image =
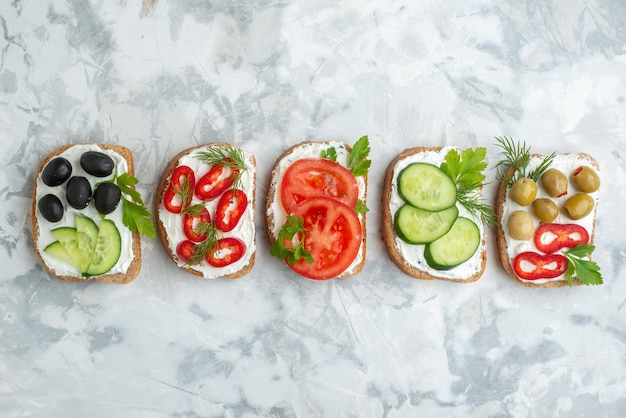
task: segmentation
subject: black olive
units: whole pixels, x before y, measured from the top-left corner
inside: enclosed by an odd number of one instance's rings
[[[72,167],[70,163],[67,159],[61,157],[57,157],[48,162],[48,163],[44,168],[41,176],[44,183],[49,186],[52,187],[58,186],[64,183],[70,176],[72,172]]]
[[[102,152],[92,151],[87,151],[81,155],[80,162],[81,167],[89,174],[98,177],[106,177],[111,175],[115,164],[112,158]]]
[[[100,214],[107,214],[113,212],[116,208],[121,198],[121,192],[118,186],[112,183],[105,182],[99,185],[96,189],[94,193],[94,199],[96,208]]]
[[[57,222],[62,219],[64,210],[63,205],[58,197],[52,194],[47,194],[40,199],[38,203],[38,207],[40,212],[44,218],[50,222]]]
[[[92,196],[92,192],[90,183],[85,177],[79,176],[74,176],[68,181],[66,191],[66,197],[69,204],[76,209],[83,209],[88,206]]]

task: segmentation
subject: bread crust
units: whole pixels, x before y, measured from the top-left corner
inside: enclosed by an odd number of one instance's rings
[[[507,187],[504,184],[500,183],[497,190],[495,201],[495,209],[497,226],[496,227],[496,245],[500,262],[505,271],[510,277],[524,286],[531,288],[555,288],[567,286],[568,284],[567,280],[554,280],[543,283],[528,282],[520,279],[514,271],[507,253],[507,247],[502,218],[505,203]],[[594,168],[599,172],[599,166],[595,158],[588,154],[584,153],[575,153],[579,157],[589,159]],[[592,230],[589,233],[589,243],[593,243],[594,239],[595,231],[596,214],[597,204],[594,209]],[[583,284],[578,278],[573,278],[572,283],[573,286],[579,286]],[[541,158],[546,157],[546,154],[531,154],[532,157]],[[509,174],[513,173],[514,169],[510,168]],[[564,153],[563,155],[570,155],[570,153]]]
[[[413,155],[424,152],[432,151],[436,152],[441,151],[442,147],[415,147],[406,149],[390,162],[387,168],[385,178],[382,199],[382,236],[387,248],[388,253],[392,261],[406,274],[417,279],[430,280],[443,280],[464,283],[476,282],[482,275],[486,267],[486,256],[485,233],[483,228],[481,246],[482,250],[480,254],[481,261],[479,270],[467,279],[455,278],[434,275],[417,267],[408,264],[401,254],[396,242],[397,235],[394,226],[394,219],[389,204],[393,191],[393,183],[394,171],[398,163],[407,158]]]
[[[329,145],[334,141],[304,141],[288,148],[275,162],[269,180],[267,190],[265,212],[265,222],[267,235],[269,240],[272,245],[276,242],[276,238],[274,237],[272,232],[274,228],[275,219],[270,213],[270,209],[275,195],[278,191],[279,185],[277,184],[279,179],[277,179],[280,162],[301,147],[309,145],[327,144]],[[359,215],[362,231],[362,241],[361,245],[362,251],[362,261],[350,272],[345,272],[335,278],[343,279],[353,277],[362,271],[365,264],[367,244],[366,233],[366,214],[363,213]],[[366,201],[367,195],[368,176],[363,176],[365,185],[364,196],[364,201]],[[344,146],[349,153],[353,148],[344,142]]]
[[[134,257],[126,273],[116,273],[93,276],[88,279],[77,277],[56,274],[47,265],[39,250],[38,242],[39,230],[39,226],[37,216],[37,179],[49,161],[66,150],[78,144],[68,144],[57,148],[50,153],[42,162],[36,176],[31,209],[31,225],[33,233],[34,246],[36,253],[42,264],[49,274],[57,279],[69,282],[84,282],[93,279],[100,282],[123,284],[129,283],[136,278],[141,268],[141,246],[139,233],[135,232],[132,235],[132,246]],[[134,161],[131,150],[121,145],[101,144],[94,144],[103,149],[113,151],[120,155],[126,160],[128,167],[128,173],[134,177]]]
[[[237,148],[235,145],[223,142],[215,142],[193,147],[184,150],[178,153],[166,166],[158,183],[154,209],[156,221],[157,232],[161,241],[169,256],[176,265],[188,273],[196,276],[203,277],[201,272],[189,266],[178,266],[179,257],[170,249],[167,236],[167,232],[159,214],[159,210],[162,205],[165,192],[169,184],[168,180],[176,167],[178,167],[180,159],[196,150],[203,149],[215,146],[223,146]],[[255,263],[256,249],[252,252],[249,262],[236,272],[219,277],[226,279],[237,279],[242,277],[251,271]],[[252,210],[252,221],[254,222],[255,217],[256,197],[256,186],[247,210]],[[256,184],[256,169],[253,172],[253,184]],[[253,163],[256,168],[256,160],[254,155],[250,154]],[[256,247],[256,233],[255,235],[255,249]]]

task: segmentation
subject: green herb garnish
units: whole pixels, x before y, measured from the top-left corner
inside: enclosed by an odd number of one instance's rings
[[[314,262],[313,258],[309,251],[304,248],[304,238],[302,234],[307,229],[303,227],[304,218],[298,218],[292,215],[287,215],[286,223],[282,225],[275,243],[270,247],[270,254],[282,260],[285,260],[289,265],[293,265],[303,257],[309,265]],[[293,244],[293,239],[297,234],[299,234],[299,239],[297,243]],[[291,242],[293,245],[289,247],[285,246],[285,241]]]
[[[555,152],[544,157],[541,163],[533,170],[527,171],[531,158],[530,149],[525,142],[522,143],[516,142],[511,138],[505,136],[503,137],[496,137],[497,144],[503,151],[498,154],[504,157],[496,166],[497,171],[496,178],[499,182],[507,187],[511,187],[518,179],[525,177],[537,182],[539,178],[548,168],[551,164],[555,156]],[[510,170],[511,166],[514,170],[511,174]]]
[[[572,280],[574,276],[585,285],[598,285],[603,283],[599,265],[595,262],[588,259],[595,248],[595,246],[591,244],[581,244],[569,250],[563,252],[563,254],[568,261],[568,266],[565,275],[569,285],[572,286]]]
[[[193,205],[187,206],[183,208],[182,207],[181,213],[189,215],[194,216],[202,215],[204,211],[206,208],[204,204],[195,204]]]
[[[138,183],[138,179],[128,173],[125,173],[115,178],[115,184],[119,187],[122,194],[122,201],[123,215],[122,222],[130,231],[139,233],[148,237],[156,238],[156,232],[151,218],[152,214],[146,207],[140,194],[133,187]]]
[[[496,225],[495,215],[492,208],[484,202],[480,194],[480,189],[483,185],[486,176],[481,172],[487,168],[486,157],[486,148],[482,147],[478,147],[475,149],[465,149],[460,155],[454,148],[449,151],[440,167],[455,183],[457,188],[457,200],[469,211],[471,215],[478,219],[486,226],[491,227]]]
[[[201,222],[194,228],[194,232],[201,234],[207,233],[207,238],[198,244],[196,246],[189,259],[188,265],[196,265],[201,263],[209,252],[213,250],[221,236],[220,232],[215,226],[213,222]]]
[[[348,165],[348,169],[352,172],[354,176],[366,176],[371,165],[371,160],[366,159],[369,155],[370,151],[368,136],[362,136],[353,146],[349,156]]]
[[[320,156],[321,158],[325,158],[330,160],[334,162],[336,162],[337,155],[336,150],[334,147],[329,147],[328,149],[324,150],[321,151]]]
[[[369,211],[369,210],[365,204],[361,199],[358,199],[355,207],[354,210],[357,214],[365,213]]]
[[[244,172],[246,171],[247,167],[243,151],[235,147],[216,145],[217,146],[212,146],[203,151],[197,153],[194,157],[202,162],[212,166],[227,167],[237,171],[237,172],[233,180],[232,189],[241,188],[241,180]]]

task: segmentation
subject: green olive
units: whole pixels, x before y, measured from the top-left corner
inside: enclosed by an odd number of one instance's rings
[[[577,193],[568,199],[565,203],[563,207],[564,212],[569,218],[573,220],[577,220],[582,218],[588,215],[592,210],[594,206],[594,200],[586,193]]]
[[[568,185],[568,181],[565,175],[560,171],[556,169],[552,168],[543,173],[541,177],[541,181],[544,188],[548,194],[552,197],[558,197],[567,194]]]
[[[600,185],[600,180],[597,174],[594,170],[590,168],[585,166],[581,166],[575,170],[572,174],[572,181],[580,191],[587,193],[591,193],[597,191]]]
[[[533,201],[532,206],[533,212],[538,219],[543,222],[546,223],[552,222],[556,218],[558,214],[558,208],[556,204],[550,199],[544,198],[540,198]]]
[[[524,211],[519,210],[512,213],[509,217],[507,226],[509,235],[514,239],[519,240],[527,240],[531,239],[534,233],[534,225],[531,217],[528,213]]]
[[[519,204],[523,206],[527,206],[531,204],[534,200],[536,196],[537,192],[537,187],[535,182],[531,178],[522,177],[515,182],[512,186],[510,190],[510,198]]]

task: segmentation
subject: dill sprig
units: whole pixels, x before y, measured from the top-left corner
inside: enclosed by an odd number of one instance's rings
[[[488,227],[495,227],[497,224],[495,214],[491,206],[485,203],[480,195],[476,193],[457,193],[457,201],[462,204],[474,218],[479,219],[482,224]]]
[[[183,208],[181,211],[182,214],[185,214],[194,216],[201,215],[204,211],[206,208],[204,204],[195,204]]]
[[[232,189],[236,189],[241,188],[241,184],[243,173],[246,171],[247,167],[243,151],[238,148],[229,146],[217,145],[216,146],[212,146],[201,152],[197,153],[195,157],[202,162],[212,166],[227,167],[237,171],[237,173],[233,180]]]
[[[511,187],[518,179],[525,177],[537,182],[539,178],[550,166],[555,156],[555,153],[545,156],[542,161],[534,170],[528,171],[528,166],[531,160],[530,147],[524,142],[516,142],[510,137],[505,136],[495,138],[497,142],[496,146],[500,147],[503,151],[498,154],[504,158],[495,165],[497,170],[496,179],[507,187]],[[509,170],[513,168],[512,172]]]
[[[196,246],[190,257],[188,264],[191,265],[196,265],[201,263],[209,252],[213,250],[217,243],[221,235],[219,230],[215,226],[213,222],[201,222],[194,228],[194,232],[201,234],[207,233],[207,238],[198,244]]]
[[[193,192],[191,189],[188,179],[184,176],[179,188],[174,187],[174,193],[180,196],[182,201],[181,206],[181,213],[186,213],[188,201],[190,203]]]

